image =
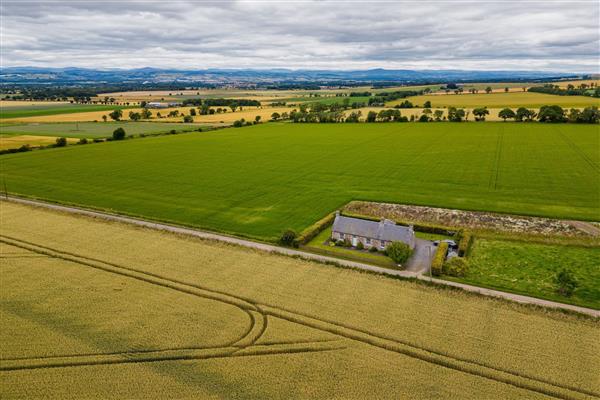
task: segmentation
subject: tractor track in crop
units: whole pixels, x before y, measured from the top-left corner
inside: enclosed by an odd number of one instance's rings
[[[491,189],[496,190],[497,188],[502,154],[502,150],[504,138],[504,127],[500,126],[497,139],[492,169],[488,186]]]
[[[310,346],[276,350],[259,348],[272,345],[255,345],[266,330],[269,316],[281,319],[354,341],[373,346],[443,367],[561,399],[577,399],[579,394],[600,398],[599,393],[546,379],[494,366],[488,363],[467,358],[381,334],[274,305],[259,303],[253,300],[189,283],[164,277],[160,275],[56,249],[0,234],[0,241],[19,248],[125,276],[185,293],[234,305],[248,314],[251,321],[249,328],[238,339],[219,348],[222,352],[215,354],[184,354],[149,357],[143,360],[134,357],[127,359],[106,360],[100,363],[143,362],[215,358],[271,354],[280,354],[321,351],[330,351],[345,348],[341,346],[327,346],[317,349]],[[96,365],[92,359],[90,363],[66,365],[61,366]],[[260,316],[261,321],[257,322],[256,314]],[[193,350],[206,351],[207,348]]]

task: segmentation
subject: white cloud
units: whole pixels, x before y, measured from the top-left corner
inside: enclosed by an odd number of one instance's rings
[[[274,67],[340,69],[385,68],[456,69],[532,69],[577,72],[598,72],[600,3],[596,1],[421,1],[417,2],[263,1],[214,2],[204,1],[102,1],[43,1],[29,2],[5,0],[1,4],[2,22],[0,30],[2,66],[20,66],[141,67],[145,66],[199,69],[215,67],[238,68],[270,68]]]

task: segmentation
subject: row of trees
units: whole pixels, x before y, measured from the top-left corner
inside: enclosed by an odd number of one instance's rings
[[[498,116],[504,120],[513,119],[518,122],[531,121],[537,117],[540,122],[559,123],[563,123],[567,122],[574,123],[589,123],[594,124],[600,122],[600,112],[597,106],[593,106],[587,107],[582,110],[572,108],[568,111],[557,105],[550,106],[542,106],[537,114],[534,110],[527,109],[523,107],[519,108],[516,112],[509,108],[505,108],[500,111]]]
[[[597,87],[593,82],[589,84],[582,83],[576,87],[572,84],[568,84],[566,88],[561,88],[560,86],[551,84],[547,84],[543,86],[532,87],[528,89],[529,92],[533,92],[564,96],[585,95],[595,97],[600,97],[600,87]]]

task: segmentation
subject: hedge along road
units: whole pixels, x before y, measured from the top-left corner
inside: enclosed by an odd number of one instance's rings
[[[134,218],[79,208],[58,205],[35,200],[25,199],[7,195],[2,201],[10,201],[22,204],[46,208],[52,210],[123,223],[179,234],[186,235],[208,240],[214,240],[263,251],[306,259],[323,263],[332,263],[343,267],[358,269],[364,271],[409,279],[411,278],[434,283],[439,285],[455,287],[466,291],[492,297],[496,297],[521,303],[571,311],[595,317],[600,319],[600,310],[559,303],[531,297],[520,295],[453,282],[437,279],[423,274],[424,270],[417,272],[409,271],[393,270],[362,263],[320,255],[303,251],[273,245],[194,229],[165,224]]]

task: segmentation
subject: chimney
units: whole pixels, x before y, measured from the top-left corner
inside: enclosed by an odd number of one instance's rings
[[[340,216],[340,211],[338,210],[335,211],[335,216],[338,217]]]

